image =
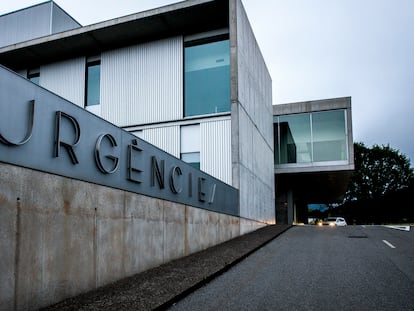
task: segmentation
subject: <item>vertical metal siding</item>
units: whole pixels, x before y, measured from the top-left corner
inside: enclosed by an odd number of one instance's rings
[[[149,129],[143,129],[141,138],[145,140],[163,150],[178,158],[180,157],[180,126],[168,126],[164,127],[161,127]]]
[[[231,147],[231,120],[217,120],[219,121],[204,122],[200,124],[201,147],[200,154],[200,160],[201,170],[219,179],[228,184],[232,185],[232,170]]]
[[[102,117],[119,126],[127,126],[174,120],[182,118],[183,112],[183,60],[182,37],[175,37],[114,50],[103,53],[101,59],[101,93]]]
[[[51,21],[50,11],[51,3],[47,2],[30,8],[17,11],[0,17],[0,47],[1,47],[51,34],[50,33],[50,19]]]
[[[40,70],[40,85],[57,94],[81,107],[85,106],[84,105],[85,72],[85,58],[82,57],[61,62],[49,64],[41,67]]]

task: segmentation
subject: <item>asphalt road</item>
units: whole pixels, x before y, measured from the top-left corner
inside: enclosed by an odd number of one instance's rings
[[[325,310],[414,310],[414,226],[409,232],[376,226],[320,227],[312,226],[295,226],[235,266],[227,272],[172,306],[169,310]]]

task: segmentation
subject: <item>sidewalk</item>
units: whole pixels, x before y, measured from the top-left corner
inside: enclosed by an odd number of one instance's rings
[[[291,227],[287,225],[272,225],[244,235],[194,254],[175,260],[165,264],[84,294],[66,300],[43,309],[43,311],[64,310],[162,310],[167,308],[177,301],[229,269],[253,252]]]

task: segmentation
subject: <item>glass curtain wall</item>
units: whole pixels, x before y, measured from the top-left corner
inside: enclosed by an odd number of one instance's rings
[[[347,160],[347,156],[346,111],[344,110],[327,111],[280,116],[274,117],[275,156],[275,164],[304,163],[331,161],[340,161]]]
[[[336,111],[320,112],[312,114],[312,123],[313,145],[313,162],[326,161],[347,160],[347,156],[346,143],[347,143],[346,136],[345,113],[341,109]]]
[[[184,64],[185,68],[184,83],[184,117],[226,112],[230,112],[230,49],[228,36],[225,37],[221,37],[215,41],[205,40],[186,43],[184,51]]]

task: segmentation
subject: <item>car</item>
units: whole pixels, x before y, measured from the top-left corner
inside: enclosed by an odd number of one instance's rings
[[[347,224],[346,220],[342,217],[327,217],[329,218],[325,218],[322,223],[323,225],[336,226],[347,226]]]

